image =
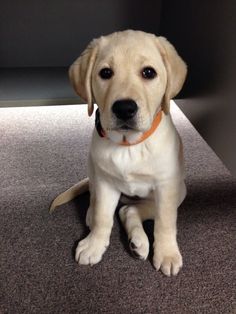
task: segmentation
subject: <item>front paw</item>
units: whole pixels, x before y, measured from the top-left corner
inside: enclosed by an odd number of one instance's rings
[[[177,245],[173,246],[174,247],[159,245],[155,245],[154,250],[153,264],[157,271],[158,270],[162,269],[161,270],[166,276],[177,275],[183,265],[182,257],[179,250]]]
[[[106,250],[109,244],[109,239],[100,238],[96,237],[96,235],[91,232],[86,238],[79,242],[79,243],[76,249],[75,259],[79,264],[84,265],[91,265],[91,266],[101,261],[102,257],[102,256]]]

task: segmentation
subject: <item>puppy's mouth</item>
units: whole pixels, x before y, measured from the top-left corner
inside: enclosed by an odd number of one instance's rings
[[[136,131],[138,131],[138,130],[135,125],[134,123],[119,123],[121,124],[117,124],[113,129],[112,127],[112,130],[120,132]]]
[[[120,130],[124,131],[133,130],[133,128],[127,125],[122,125],[120,128]]]

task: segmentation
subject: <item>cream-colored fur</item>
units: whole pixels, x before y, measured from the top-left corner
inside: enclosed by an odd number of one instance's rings
[[[127,30],[93,40],[85,51],[71,66],[69,72],[70,78],[77,93],[87,101],[89,116],[93,111],[93,102],[97,103],[100,112],[102,128],[106,131],[107,138],[101,138],[95,129],[92,138],[89,160],[89,186],[91,197],[86,222],[91,230],[88,236],[79,242],[76,252],[76,260],[79,264],[92,265],[100,261],[109,244],[115,209],[122,194],[130,196],[138,196],[142,199],[128,201],[120,210],[120,218],[127,232],[131,249],[135,255],[142,259],[146,259],[149,252],[149,242],[142,225],[143,220],[154,219],[154,249],[153,264],[157,270],[161,269],[165,275],[176,275],[182,266],[182,259],[176,239],[176,229],[177,209],[186,195],[184,176],[181,140],[172,122],[169,110],[170,99],[176,95],[182,87],[187,72],[185,63],[181,59],[172,45],[164,38],[137,31]],[[138,104],[138,111],[135,117],[136,128],[132,130],[122,130],[117,127],[117,120],[112,111],[112,106],[114,102],[121,99],[132,99]],[[124,138],[132,144],[136,142],[151,126],[154,118],[160,110],[163,110],[162,119],[160,124],[153,134],[141,143],[129,146],[122,146],[118,143]],[[82,184],[75,186],[55,199],[51,209],[71,199],[81,192],[80,187],[88,184],[87,180]],[[154,79],[148,80],[144,79],[141,74],[143,68],[152,66],[158,74]],[[100,78],[99,73],[102,68],[111,68],[114,74],[111,79],[105,80]]]

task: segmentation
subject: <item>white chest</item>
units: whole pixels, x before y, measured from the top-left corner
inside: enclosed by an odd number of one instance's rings
[[[101,175],[103,176],[121,192],[127,195],[133,196],[136,195],[142,197],[146,197],[150,192],[153,188],[154,177],[156,170],[156,162],[153,155],[148,152],[145,147],[121,147],[110,149],[103,149],[103,151],[98,154],[98,150],[93,158],[93,162]]]
[[[93,138],[91,153],[91,157],[94,167],[101,176],[111,184],[115,186],[122,193],[132,196],[136,195],[142,197],[147,196],[157,183],[172,177],[178,170],[178,152],[179,142],[177,134],[175,130],[170,124],[168,128],[163,124],[154,135],[146,140],[146,141],[139,144],[127,147],[112,144],[110,140],[100,138],[95,131]]]

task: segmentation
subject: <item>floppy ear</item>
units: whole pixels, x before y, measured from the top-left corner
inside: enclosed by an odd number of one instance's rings
[[[165,113],[169,113],[170,109],[170,100],[178,94],[182,87],[184,83],[186,77],[187,71],[187,66],[178,54],[173,46],[166,38],[162,37],[158,37],[158,46],[164,62],[166,68],[167,74],[167,84],[165,93],[162,106]]]
[[[69,71],[69,77],[73,87],[77,94],[82,98],[88,103],[88,113],[90,117],[93,112],[94,107],[92,91],[91,82],[91,77],[94,64],[96,59],[98,47],[96,38],[88,46],[85,50],[75,62],[70,66]]]

